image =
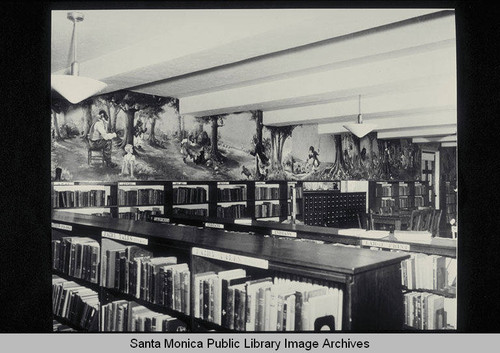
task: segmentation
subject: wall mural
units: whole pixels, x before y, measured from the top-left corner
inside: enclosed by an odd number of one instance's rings
[[[77,105],[71,105],[59,96],[54,95],[52,101],[52,134],[51,155],[53,180],[100,180],[105,181],[128,180],[277,180],[391,180],[419,180],[421,152],[419,146],[407,139],[382,141],[376,138],[376,132],[359,139],[349,133],[337,135],[318,135],[316,124],[284,126],[264,126],[261,111],[238,112],[231,114],[200,117],[182,116],[178,113],[178,101],[173,98],[147,95],[128,91],[120,91],[87,100]],[[89,149],[96,149],[90,153],[96,158],[89,159]]]

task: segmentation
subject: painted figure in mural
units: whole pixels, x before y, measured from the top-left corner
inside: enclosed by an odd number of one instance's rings
[[[91,127],[89,131],[88,137],[89,143],[91,148],[97,149],[104,148],[104,159],[108,167],[115,167],[116,165],[111,160],[111,147],[112,139],[116,137],[116,133],[108,133],[108,121],[109,119],[106,112],[104,110],[100,110],[98,119]]]
[[[196,144],[194,140],[194,137],[191,133],[189,136],[184,138],[181,142],[181,155],[182,153],[184,163],[187,163],[186,159],[189,157],[190,158],[195,162],[196,156],[195,150]]]
[[[269,159],[266,155],[265,152],[265,148],[262,142],[258,140],[256,136],[253,137],[255,147],[254,151],[251,151],[250,154],[255,157],[256,163],[256,167],[260,176],[260,179],[263,179],[267,174],[267,168],[269,165]]]
[[[308,156],[308,160],[307,164],[312,166],[312,169],[313,171],[317,171],[319,167],[320,163],[319,158],[318,160],[319,153],[316,151],[315,150],[313,146],[310,146]]]
[[[131,144],[127,144],[124,149],[126,153],[124,157],[123,157],[121,173],[119,174],[124,175],[129,174],[132,178],[134,177],[135,161],[136,159],[134,153],[133,155],[134,149],[134,148]]]
[[[143,150],[143,134],[148,130],[143,125],[142,121],[140,120],[139,119],[134,127],[134,147],[139,150]]]
[[[382,172],[385,177],[391,178],[391,151],[386,140],[384,147],[384,153],[382,163]]]

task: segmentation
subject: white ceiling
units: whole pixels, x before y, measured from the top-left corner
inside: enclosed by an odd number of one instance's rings
[[[379,131],[391,136],[401,128],[402,122],[411,121],[412,130],[403,132],[412,137],[436,136],[434,127],[441,125],[448,136],[450,124],[456,128],[456,59],[454,14],[452,10],[421,9],[267,9],[258,10],[84,10],[85,20],[78,24],[77,52],[81,75],[101,80],[108,84],[107,92],[122,89],[129,89],[145,93],[180,98],[180,113],[198,116],[257,109],[264,110],[264,124],[271,125],[316,122],[320,133],[336,133],[344,131],[341,123],[355,118],[359,111],[359,98],[361,94],[361,108],[365,121],[380,123]],[[72,24],[66,17],[68,11],[54,11],[52,15],[51,72],[66,73],[72,58],[70,51]]]

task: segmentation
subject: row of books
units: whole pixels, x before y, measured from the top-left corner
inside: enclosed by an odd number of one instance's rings
[[[191,209],[179,207],[174,207],[172,211],[174,215],[180,215],[195,216],[199,216],[206,217],[208,214],[208,210],[207,208],[203,208]]]
[[[277,203],[265,202],[264,203],[255,205],[255,218],[274,217],[279,217],[280,215],[280,204]]]
[[[424,207],[425,205],[425,200],[423,196],[415,196],[414,199],[414,207]]]
[[[296,193],[296,198],[298,199],[302,199],[303,197],[303,187],[297,186],[295,187]],[[287,197],[289,200],[292,196],[292,186],[289,186],[288,189],[287,193]]]
[[[410,290],[417,289],[437,290],[440,291],[444,290],[447,286],[453,286],[456,279],[456,259],[449,258],[437,255],[429,255],[421,253],[411,253],[411,257],[401,262],[401,271],[402,285]]]
[[[231,330],[242,331],[308,331],[319,330],[325,325],[332,330],[341,330],[343,294],[341,289],[310,283],[291,280],[283,278],[273,278],[269,277],[254,279],[247,275],[245,269],[234,269],[216,273],[211,271],[195,274],[193,278],[194,303],[193,316],[217,324]]]
[[[381,199],[380,202],[380,207],[384,208],[388,208],[395,207],[396,205],[396,203],[394,199]]]
[[[247,200],[247,190],[246,186],[236,186],[238,187],[224,188],[218,188],[217,191],[217,200],[220,201],[243,201]]]
[[[53,322],[53,332],[76,332],[77,330],[73,328],[54,319]]]
[[[111,196],[106,194],[105,190],[100,189],[98,190],[82,191],[76,190],[72,190],[60,191],[54,190],[52,198],[52,208],[63,208],[86,207],[103,207],[108,206],[113,204]]]
[[[391,184],[377,184],[376,191],[376,196],[379,197],[392,197],[393,195],[393,189]]]
[[[428,192],[427,191],[426,185],[418,183],[415,183],[415,195],[424,195]]]
[[[186,263],[177,264],[177,257],[154,257],[151,252],[134,245],[126,246],[116,244],[111,248],[107,248],[103,253],[102,285],[107,288],[111,288],[157,305],[164,306],[189,315],[190,309],[190,270]]]
[[[52,268],[73,277],[85,280],[94,283],[98,283],[98,279],[100,259],[100,245],[96,240],[85,237],[64,237],[59,240],[52,240]]]
[[[435,330],[450,329],[456,327],[456,298],[448,298],[435,294],[423,292],[409,292],[404,294],[405,321],[405,325],[421,330]]]
[[[192,203],[190,204],[203,203],[207,203],[207,190],[202,187],[196,187],[192,188],[186,187],[174,187],[173,192],[173,204],[185,204]]]
[[[53,274],[52,279],[52,291],[53,305],[52,309],[54,314],[67,320],[83,330],[90,330],[94,327],[94,323],[98,316],[99,304],[98,293],[73,281],[69,281]]]
[[[154,311],[134,301],[121,300],[117,300],[102,306],[101,313],[101,331],[108,332],[180,332],[187,331],[187,327],[186,323],[170,315]]]
[[[231,205],[226,207],[219,205],[217,207],[217,218],[228,218],[235,219],[242,218],[247,216],[247,209],[246,205],[242,204],[238,204],[236,205]]]
[[[127,205],[160,205],[164,203],[164,191],[159,189],[146,188],[148,189],[128,190],[118,189],[118,203],[120,206]]]
[[[255,191],[255,200],[275,200],[280,198],[279,186],[273,187],[256,186]]]
[[[401,196],[409,196],[410,194],[410,189],[408,185],[404,184],[399,184],[398,187],[398,195]]]
[[[151,221],[153,216],[162,214],[160,208],[153,208],[150,210],[141,210],[138,208],[132,208],[131,211],[127,212],[120,212],[119,211],[118,218],[122,219],[126,219],[138,221]]]
[[[413,207],[413,205],[412,198],[403,197],[398,199],[399,207],[400,208],[409,208]]]

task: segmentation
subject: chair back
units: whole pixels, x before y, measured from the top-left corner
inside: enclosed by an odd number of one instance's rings
[[[412,210],[410,217],[410,221],[409,223],[408,230],[419,230],[420,225],[421,221],[421,214],[420,210]]]
[[[431,227],[431,232],[433,236],[437,236],[439,232],[439,228],[442,214],[442,210],[434,210],[433,215]]]
[[[419,230],[424,231],[431,231],[431,228],[434,210],[431,209],[421,210],[422,217],[421,221],[420,228]]]

